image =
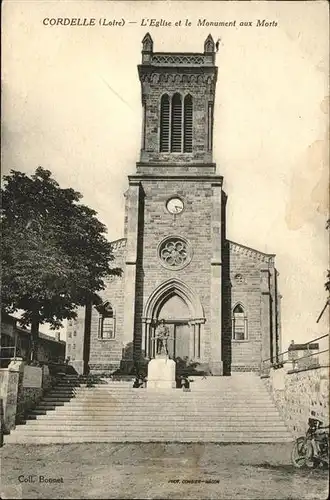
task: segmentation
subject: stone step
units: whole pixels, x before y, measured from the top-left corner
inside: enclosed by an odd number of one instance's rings
[[[275,405],[271,404],[260,407],[235,404],[217,405],[206,405],[184,404],[170,405],[164,404],[162,405],[149,403],[144,405],[122,404],[95,405],[78,402],[74,404],[72,402],[56,405],[50,403],[46,403],[41,406],[37,406],[36,409],[46,410],[47,408],[65,412],[70,411],[74,412],[79,411],[108,412],[113,412],[142,413],[154,411],[158,413],[171,412],[176,413],[187,412],[189,411],[202,413],[213,412],[218,412],[223,413],[229,411],[235,412],[244,415],[250,414],[256,416],[261,413],[265,413],[274,411],[277,412]]]
[[[94,412],[86,413],[66,413],[60,414],[55,411],[44,415],[33,413],[31,420],[26,421],[50,422],[55,421],[62,422],[71,421],[84,422],[86,421],[115,423],[123,422],[129,426],[133,421],[137,423],[145,421],[149,422],[151,419],[157,422],[162,420],[157,417],[157,413],[150,412],[125,414],[124,412],[120,413],[103,413],[97,416]],[[190,412],[185,415],[184,421],[206,421],[211,425],[213,421],[218,421],[238,422],[243,425],[253,423],[252,415],[248,419],[237,413],[226,414],[210,413]],[[275,413],[271,414],[267,414],[267,418],[260,420],[260,424],[262,423],[271,422],[271,425],[282,422],[281,418]],[[163,413],[163,419],[170,421],[179,421],[177,413]]]
[[[240,393],[236,391],[222,391],[205,393],[205,391],[196,391],[192,389],[189,391],[184,391],[181,389],[173,389],[160,391],[149,389],[136,389],[132,388],[117,391],[108,389],[97,390],[93,388],[88,389],[79,389],[66,391],[62,389],[50,390],[47,394],[61,394],[65,395],[74,393],[80,396],[84,396],[86,395],[98,398],[108,395],[114,395],[117,397],[125,397],[129,396],[134,397],[152,396],[161,398],[164,397],[178,397],[183,394],[187,395],[194,395],[201,398],[208,399],[217,398],[221,397],[226,398],[240,397],[248,399],[249,398],[269,398],[269,393],[260,391],[254,393],[248,391]]]
[[[163,400],[176,401],[179,399],[183,399],[187,400],[192,399],[197,399],[205,401],[220,400],[224,399],[235,400],[239,399],[245,401],[258,400],[263,401],[272,399],[266,394],[245,394],[229,393],[225,394],[221,393],[207,396],[205,393],[200,393],[191,391],[175,390],[171,393],[166,392],[162,393],[155,392],[151,390],[133,390],[130,392],[124,393],[126,392],[97,391],[93,392],[93,391],[81,393],[82,392],[67,392],[55,393],[49,392],[45,395],[46,397],[50,396],[52,397],[60,395],[66,396],[73,394],[78,398],[84,399],[89,398],[102,400],[106,398],[112,399],[113,398],[124,400],[131,399],[148,399]]]
[[[48,409],[54,408],[57,406],[63,406],[67,403],[63,402],[60,402],[60,401],[56,403],[54,402],[40,401],[42,402],[39,402],[36,408],[50,408]]]
[[[81,394],[79,393],[81,392],[76,389],[65,390],[63,389],[52,389],[47,391],[46,395],[60,395],[77,394]]]
[[[244,385],[238,386],[236,385],[226,384],[222,386],[218,385],[207,385],[197,384],[191,381],[190,387],[195,390],[206,392],[229,391],[242,392],[251,391],[256,392],[260,390],[268,391],[264,385],[252,385],[254,386]],[[122,390],[133,389],[133,384],[135,379],[133,379],[129,382],[117,384],[113,383],[99,384],[85,384],[81,383],[77,384],[58,384],[51,386],[54,388],[75,388],[100,390],[105,389]],[[167,389],[163,388],[162,391],[172,391],[172,389]]]
[[[32,419],[40,421],[54,421],[76,421],[82,422],[109,421],[109,414],[103,413],[94,416],[88,415],[84,412],[80,413],[73,412],[61,413],[56,411],[52,411],[46,414],[42,414],[34,413],[28,416]],[[279,415],[275,412],[261,415],[256,419],[255,415],[238,415],[234,413],[226,413],[227,421],[232,422],[254,423],[255,422],[270,422],[270,425],[277,421],[281,422]],[[164,414],[157,413],[153,414],[146,413],[141,415],[139,414],[127,414],[123,412],[120,414],[116,414],[116,416],[120,415],[120,421],[132,422],[134,416],[134,423],[139,416],[141,422],[146,422],[145,417],[149,415],[152,415],[153,421],[164,421]],[[193,418],[200,418],[200,415],[193,413],[182,415],[175,413],[167,413],[165,418],[186,421]],[[213,419],[219,415],[219,419],[224,418],[225,414],[221,415],[220,416],[216,411],[207,415]],[[110,417],[114,416],[113,412]]]
[[[200,384],[194,384],[194,382],[191,382],[190,387],[191,389],[200,391],[205,392],[229,391],[240,392],[257,392],[260,390],[268,391],[264,386],[255,386],[251,387],[247,385],[238,387],[233,385],[227,384],[223,386],[218,385],[210,386],[205,386],[205,387]],[[134,380],[128,383],[116,384],[106,384],[88,385],[84,384],[72,385],[61,385],[59,384],[53,387],[69,388],[72,387],[77,387],[83,389],[89,389],[91,388],[95,390],[109,389],[118,390],[128,390],[132,389],[137,390],[144,390],[142,389],[134,389],[133,384]],[[174,391],[171,389],[161,389],[164,391]]]
[[[219,423],[200,423],[197,418],[195,421],[177,421],[175,420],[166,422],[148,422],[147,425],[143,425],[142,422],[118,423],[113,422],[111,423],[92,422],[87,423],[77,422],[70,422],[60,423],[56,421],[47,422],[43,423],[34,421],[28,421],[25,425],[21,425],[16,428],[17,432],[33,431],[38,433],[40,431],[49,431],[51,425],[52,432],[58,431],[89,432],[100,432],[109,431],[118,432],[131,432],[138,428],[140,432],[153,432],[157,431],[178,432],[176,431],[201,433],[208,432],[240,432],[242,433],[251,431],[260,432],[286,432],[288,431],[281,422],[270,424],[244,425],[241,423],[228,423],[220,425]]]
[[[75,427],[76,428],[65,428],[64,426],[57,428],[50,428],[46,426],[43,428],[22,425],[17,427],[14,432],[17,436],[19,434],[40,436],[57,434],[62,436],[80,434],[84,431],[84,435],[119,435],[124,436],[132,434],[139,435],[157,436],[158,432],[161,435],[175,436],[180,435],[197,435],[201,437],[208,434],[216,434],[220,436],[225,435],[229,435],[236,436],[237,438],[246,436],[259,435],[266,437],[274,437],[279,435],[279,431],[266,429],[265,430],[253,429],[240,430],[236,429],[218,428],[204,429],[199,427],[193,428],[177,429],[173,426],[166,428],[157,427],[156,429],[140,428],[141,429],[113,428],[95,429]],[[287,430],[285,429],[280,433],[289,434]]]
[[[60,388],[53,388],[48,391],[47,394],[62,394],[75,393],[81,395],[93,395],[96,397],[100,397],[107,394],[126,397],[127,395],[134,396],[152,395],[160,397],[169,396],[174,397],[183,393],[187,395],[190,394],[194,394],[206,399],[218,397],[231,397],[235,396],[246,397],[258,397],[269,398],[269,394],[265,391],[246,391],[242,392],[225,390],[221,391],[209,391],[207,394],[206,391],[197,391],[190,387],[190,391],[184,391],[180,388],[159,390],[142,388],[137,389],[132,387],[128,388],[116,390],[112,388],[104,388],[100,389],[92,388],[73,388],[68,389]]]
[[[103,397],[96,397],[88,396],[84,397],[75,395],[64,395],[66,396],[50,395],[45,396],[42,400],[44,402],[55,402],[89,403],[97,405],[110,404],[128,404],[126,403],[135,404],[186,404],[195,403],[193,404],[210,405],[234,404],[239,403],[248,406],[259,406],[263,407],[272,402],[269,398],[248,399],[242,398],[211,398],[207,399],[198,397],[195,395],[187,395],[184,393],[178,397],[171,398],[165,397],[142,396],[118,397],[111,395],[107,395]]]
[[[52,386],[51,389],[60,389],[67,390],[80,389],[82,390],[87,388],[89,387],[85,384],[81,384],[77,383],[78,384],[57,384]]]
[[[59,418],[63,419],[70,418],[74,418],[79,419],[84,418],[88,419],[92,418],[96,420],[108,419],[115,418],[116,420],[121,419],[135,420],[142,419],[147,419],[148,417],[157,418],[174,418],[178,416],[178,412],[174,411],[163,411],[161,415],[159,411],[149,411],[146,409],[142,412],[130,411],[132,412],[122,411],[101,411],[96,414],[94,411],[63,411],[51,410],[48,412],[37,410],[31,410],[32,417],[38,416],[42,418]],[[217,411],[196,411],[192,410],[185,413],[186,418],[215,419],[213,418],[224,419],[236,418],[244,422],[246,419],[247,421],[256,420],[256,415],[253,413],[248,414],[240,412],[230,411],[225,411],[221,412]],[[275,410],[265,413],[265,420],[269,419],[274,420],[281,420],[277,412]]]
[[[131,393],[144,393],[142,392],[156,393],[160,395],[168,393],[175,393],[182,392],[182,388],[178,388],[157,390],[144,387],[142,388],[134,388],[132,383],[130,386],[118,388],[109,386],[93,387],[83,387],[79,386],[71,387],[54,387],[49,390],[53,392],[59,392],[98,393],[120,393],[124,394]],[[222,388],[207,391],[200,388],[196,388],[192,385],[189,386],[192,393],[197,393],[209,397],[223,395],[221,394],[228,395],[236,394],[243,395],[251,395],[256,396],[261,394],[265,395],[269,394],[266,389],[262,390],[253,390],[245,389],[239,390],[232,388]]]
[[[212,402],[184,401],[168,401],[164,402],[150,401],[142,402],[144,401],[111,401],[95,402],[89,399],[81,400],[72,399],[71,401],[43,401],[39,403],[39,407],[44,407],[56,405],[60,406],[71,407],[72,409],[85,408],[93,408],[95,411],[98,410],[116,407],[124,407],[128,409],[133,407],[137,409],[141,409],[146,407],[150,408],[154,407],[160,410],[160,406],[182,409],[186,408],[204,406],[204,409],[215,408],[235,408],[248,411],[256,410],[256,412],[274,408],[274,404],[271,401],[263,403],[257,403],[253,401],[246,403],[239,401]]]
[[[56,403],[65,402],[70,402],[72,398],[76,397],[74,395],[72,396],[60,396],[62,397],[54,396],[44,396],[42,402],[52,402]]]
[[[220,437],[210,435],[205,439],[195,436],[191,436],[171,437],[170,439],[166,436],[158,436],[153,438],[136,435],[132,435],[123,437],[114,435],[110,436],[84,435],[72,436],[63,436],[54,435],[38,437],[37,441],[38,445],[57,444],[82,443],[139,443],[143,442],[150,443],[162,442],[195,443],[205,442],[214,443],[276,443],[293,442],[292,436],[287,436],[279,437],[247,436],[242,437],[238,440],[235,436],[224,436]],[[30,444],[36,444],[36,436],[21,436],[9,435],[5,437],[5,443]]]

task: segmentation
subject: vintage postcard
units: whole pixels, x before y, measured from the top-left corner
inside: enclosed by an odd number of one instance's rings
[[[328,495],[329,436],[329,314],[330,310],[328,162],[329,106],[329,18],[327,2],[161,1],[67,1],[7,0],[2,3],[2,253],[3,257],[0,392],[1,402],[1,498],[172,499],[325,499]]]

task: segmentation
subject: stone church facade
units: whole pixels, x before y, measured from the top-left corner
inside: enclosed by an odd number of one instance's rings
[[[280,349],[280,296],[278,292],[274,255],[261,252],[226,239],[226,208],[227,196],[222,189],[223,177],[218,174],[213,159],[213,113],[218,69],[215,64],[215,43],[210,35],[206,38],[203,53],[158,53],[153,51],[153,41],[148,33],[143,39],[142,62],[138,67],[141,90],[143,114],[141,153],[134,173],[127,178],[129,186],[125,196],[124,238],[112,243],[114,257],[113,266],[123,268],[121,277],[109,277],[106,290],[101,293],[103,304],[86,308],[79,338],[83,348],[83,359],[72,360],[78,371],[87,370],[103,373],[142,359],[146,360],[154,357],[154,339],[157,322],[164,318],[170,331],[169,352],[171,358],[180,358],[206,365],[213,375],[227,375],[234,371],[258,371],[262,359],[276,356]],[[77,318],[81,325],[82,312]]]

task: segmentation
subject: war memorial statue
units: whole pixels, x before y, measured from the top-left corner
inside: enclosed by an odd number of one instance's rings
[[[161,319],[158,323],[157,327],[156,328],[156,334],[154,338],[156,341],[156,355],[160,355],[164,354],[168,356],[168,341],[170,337],[169,336],[169,329],[166,325],[164,319]]]
[[[169,328],[166,326],[164,318],[157,322],[155,336],[151,338],[156,343],[155,358],[150,360],[148,365],[147,388],[150,389],[174,389],[176,386],[175,378],[176,366],[175,362],[169,358],[168,351],[168,340],[171,338],[169,334]]]

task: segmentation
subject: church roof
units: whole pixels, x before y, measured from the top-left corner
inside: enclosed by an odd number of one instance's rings
[[[126,246],[127,240],[127,238],[121,238],[116,240],[115,240],[111,242],[112,250],[112,251],[116,252],[115,251],[120,249]]]
[[[275,254],[268,254],[252,248],[232,241],[227,240],[229,247],[232,252],[256,258],[258,260],[266,263],[273,264],[274,262]],[[111,242],[112,248],[114,252],[122,248],[126,247],[127,242],[127,238],[121,238]]]
[[[270,264],[274,263],[275,254],[269,254],[265,253],[244,245],[228,240],[230,250],[234,253],[240,254],[248,256],[255,258],[260,261]]]

